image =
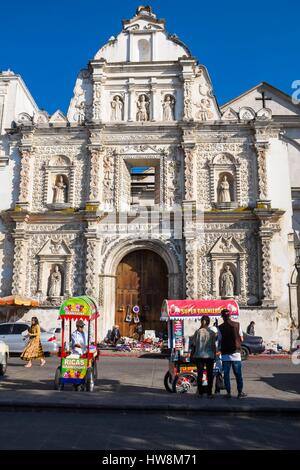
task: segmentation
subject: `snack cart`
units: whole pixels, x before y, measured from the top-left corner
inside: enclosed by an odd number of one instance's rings
[[[72,384],[75,390],[81,389],[91,392],[94,390],[94,384],[97,377],[97,363],[100,353],[97,344],[97,319],[99,316],[98,308],[96,302],[92,297],[85,296],[73,297],[66,300],[62,303],[59,313],[59,318],[62,323],[61,346],[59,350],[59,355],[61,362],[55,373],[54,386],[55,390],[63,390],[65,384]],[[72,330],[76,328],[75,324],[78,319],[86,322],[87,328],[87,337],[86,351],[82,354],[72,354],[71,347],[71,338]],[[66,322],[69,321],[69,340],[66,342]],[[92,331],[92,323],[93,325],[93,334]]]
[[[204,315],[212,317],[212,320],[220,318],[221,312],[225,308],[229,310],[232,317],[238,316],[239,312],[238,304],[234,299],[218,300],[186,300],[164,300],[161,311],[161,321],[168,321],[168,346],[171,351],[169,363],[169,369],[165,375],[164,380],[165,387],[168,392],[179,393],[184,393],[189,391],[192,387],[197,385],[197,368],[195,364],[191,362],[191,348],[190,339],[198,327],[200,318]],[[205,373],[203,376],[205,382]]]

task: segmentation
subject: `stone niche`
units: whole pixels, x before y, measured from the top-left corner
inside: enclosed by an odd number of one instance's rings
[[[209,259],[211,264],[212,278],[212,294],[213,298],[236,298],[243,303],[246,303],[246,278],[245,274],[246,264],[246,255],[242,247],[232,235],[230,238],[221,236],[209,252]]]
[[[41,295],[42,298],[54,299],[58,299],[62,297],[71,295],[70,282],[70,273],[72,265],[72,253],[66,244],[63,240],[49,239],[42,248],[37,255],[38,261],[38,278],[37,293]]]
[[[210,197],[212,206],[221,209],[233,209],[239,207],[241,204],[240,177],[240,164],[239,160],[229,153],[224,152],[215,156],[208,164],[210,177]]]
[[[48,208],[54,210],[60,210],[66,208],[74,207],[74,189],[75,183],[74,179],[75,169],[69,158],[65,156],[59,155],[51,158],[49,164],[44,166],[44,205]]]

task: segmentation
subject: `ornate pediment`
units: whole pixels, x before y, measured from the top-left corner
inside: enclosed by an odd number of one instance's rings
[[[231,165],[236,163],[234,156],[227,152],[223,152],[218,154],[212,160],[213,165]]]
[[[33,120],[32,116],[25,112],[23,112],[19,114],[17,118],[17,123],[18,125],[22,125],[29,126],[33,124]]]
[[[209,253],[212,254],[231,254],[231,255],[242,254],[245,252],[237,240],[233,237],[226,238],[222,236],[221,236],[213,246]]]
[[[241,120],[247,121],[254,120],[255,118],[255,111],[250,107],[242,107],[239,112],[239,116]]]
[[[238,115],[232,108],[228,108],[223,114],[222,116],[222,120],[238,121]]]
[[[60,257],[71,256],[72,253],[66,244],[64,240],[59,240],[49,239],[44,245],[41,250],[37,253],[37,256],[42,257],[55,257],[59,256]]]
[[[49,121],[51,123],[60,123],[58,124],[65,123],[65,125],[68,121],[65,115],[59,110],[57,110],[51,117]]]

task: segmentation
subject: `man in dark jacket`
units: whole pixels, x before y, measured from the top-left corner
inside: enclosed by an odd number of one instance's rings
[[[221,314],[223,322],[219,327],[218,337],[219,347],[222,357],[222,363],[224,374],[224,382],[227,393],[226,398],[231,398],[230,370],[232,366],[236,380],[238,392],[238,398],[243,398],[247,396],[243,391],[242,365],[241,360],[241,343],[243,340],[243,334],[239,323],[231,320],[230,317],[230,311],[227,309],[223,309]]]

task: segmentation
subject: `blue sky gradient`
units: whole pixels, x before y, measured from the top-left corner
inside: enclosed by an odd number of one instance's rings
[[[159,18],[165,18],[168,32],[176,34],[190,49],[194,57],[206,66],[212,80],[215,94],[220,105],[231,99],[262,81],[266,81],[288,94],[292,94],[291,83],[300,78],[299,56],[300,18],[300,0],[253,0],[249,2],[234,0],[225,1],[217,0],[208,2],[201,0],[152,0],[143,4],[150,4]],[[44,0],[43,2],[31,0],[16,0],[1,3],[0,56],[0,70],[10,69],[22,76],[39,107],[47,110],[51,115],[57,108],[66,113],[72,95],[76,77],[80,69],[84,67],[111,35],[117,35],[121,29],[121,20],[134,16],[136,8],[140,3],[136,0],[113,0],[107,3],[95,0]]]

